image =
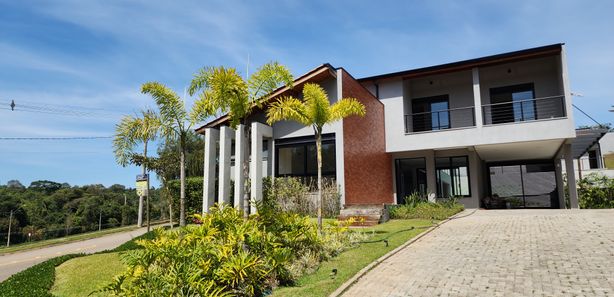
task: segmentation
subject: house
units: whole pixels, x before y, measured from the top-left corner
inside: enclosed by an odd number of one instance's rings
[[[441,65],[356,79],[345,69],[324,64],[297,78],[293,88],[282,87],[270,94],[269,101],[284,95],[300,96],[302,86],[308,82],[320,84],[333,102],[343,97],[355,97],[367,107],[366,117],[350,117],[324,128],[323,144],[323,174],[336,180],[341,192],[341,205],[348,206],[403,203],[405,197],[415,191],[438,198],[456,197],[468,208],[565,208],[562,167],[573,168],[573,159],[587,151],[582,142],[574,144],[576,139],[564,44],[545,46]],[[251,161],[249,170],[251,200],[262,200],[262,177],[267,176],[287,176],[312,177],[316,175],[315,144],[312,129],[290,121],[267,125],[264,110],[256,110],[249,119],[251,138]],[[196,130],[205,137],[205,164],[203,212],[220,200],[241,207],[243,200],[243,169],[235,170],[231,163],[242,164],[246,157],[244,129],[231,130],[228,126],[228,116],[221,116]],[[569,187],[570,207],[578,208],[576,187]],[[569,183],[575,185],[575,177],[573,173],[567,175]],[[234,180],[234,194],[231,198],[230,180]]]
[[[614,132],[609,132],[605,127],[600,129],[578,129],[576,133],[587,133],[584,131],[589,131],[592,133],[599,133],[603,135],[600,139],[588,145],[588,150],[577,161],[574,165],[576,177],[581,178],[590,174],[598,174],[607,176],[614,179]]]

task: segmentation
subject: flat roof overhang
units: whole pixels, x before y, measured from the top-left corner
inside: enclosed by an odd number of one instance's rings
[[[564,42],[555,44],[516,51],[499,54],[473,59],[438,65],[408,70],[373,76],[361,78],[356,81],[363,83],[373,81],[379,81],[398,78],[405,79],[420,77],[431,75],[461,71],[471,69],[475,67],[480,67],[496,65],[548,56],[557,55],[561,53]]]
[[[576,138],[572,142],[572,155],[574,159],[578,159],[589,151],[594,145],[598,143],[601,138],[610,130],[606,128],[587,128],[585,129],[576,129]]]

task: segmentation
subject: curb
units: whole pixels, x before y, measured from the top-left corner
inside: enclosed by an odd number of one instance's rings
[[[340,296],[357,282],[366,274],[381,263],[397,253],[430,233],[445,223],[463,214],[467,210],[465,210],[450,217],[436,224],[393,250],[382,256],[362,269],[351,278],[329,295],[329,297],[338,297]]]

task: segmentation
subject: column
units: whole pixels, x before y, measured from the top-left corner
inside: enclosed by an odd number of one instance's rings
[[[230,204],[230,169],[231,147],[231,142],[234,134],[232,129],[227,126],[222,126],[220,129],[220,145],[219,168],[219,174],[218,181],[219,185],[218,194],[218,203]]]
[[[239,125],[235,133],[235,158],[234,197],[234,206],[236,209],[243,210],[244,204],[244,183],[245,181],[244,174],[245,148],[246,143],[245,132],[245,125]]]
[[[479,128],[483,126],[483,116],[482,111],[481,94],[480,85],[479,72],[479,68],[475,67],[472,70],[473,88],[474,104],[475,126]]]
[[[565,190],[563,178],[562,173],[562,159],[560,156],[556,156],[554,162],[555,160],[555,177],[556,179],[558,196],[559,206],[560,209],[564,209],[566,208],[565,201]]]
[[[208,212],[210,207],[214,206],[215,196],[215,186],[216,152],[216,146],[219,139],[219,130],[211,128],[206,128],[205,131],[204,163],[203,197],[202,208],[203,215]]]
[[[564,147],[565,161],[568,187],[570,203],[570,209],[578,209],[579,207],[577,190],[576,186],[575,171],[573,164],[573,159],[571,145],[567,143],[563,145]]]
[[[427,193],[430,196],[431,193],[435,195],[435,198],[437,193],[436,178],[435,156],[435,152],[431,150],[426,153],[425,158],[426,164],[427,186]]]
[[[251,151],[250,174],[251,196],[251,204],[250,213],[256,213],[257,210],[254,202],[261,201],[262,199],[262,180],[263,176],[262,171],[262,159],[263,155],[262,144],[264,137],[271,138],[272,136],[272,127],[257,122],[251,123]]]

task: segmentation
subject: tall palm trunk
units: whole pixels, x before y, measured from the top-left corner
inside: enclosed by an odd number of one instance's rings
[[[245,138],[243,142],[245,155],[243,165],[244,184],[243,205],[243,215],[246,220],[249,216],[251,207],[250,202],[250,197],[249,193],[250,189],[250,183],[248,183],[250,177],[249,174],[249,167],[251,152],[251,131],[250,127],[246,124],[244,124]]]
[[[180,156],[180,216],[179,220],[180,226],[185,226],[186,224],[185,211],[185,150],[183,144],[182,146]]]
[[[319,126],[315,129],[316,137],[317,161],[318,178],[317,185],[318,189],[317,204],[317,213],[318,229],[321,233],[322,229],[322,172],[322,142],[321,138],[322,130]]]
[[[144,195],[139,195],[138,213],[137,222],[138,227],[142,227],[143,225],[143,211]],[[148,144],[146,140],[144,143],[144,150],[143,155],[145,160],[147,157],[147,148]],[[146,166],[144,162],[142,165],[142,175],[146,175]]]

